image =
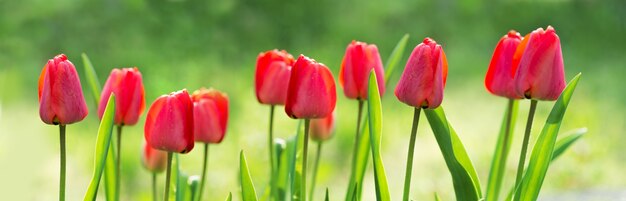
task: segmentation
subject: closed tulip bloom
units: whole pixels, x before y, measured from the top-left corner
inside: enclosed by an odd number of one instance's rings
[[[170,152],[186,153],[192,150],[194,146],[194,135],[193,104],[186,89],[158,97],[148,111],[144,129],[144,136],[147,143],[153,148]]]
[[[318,63],[314,60],[304,56],[300,55],[293,68],[289,85],[285,110],[288,115],[292,118],[301,119],[308,119],[323,118],[329,116],[335,108],[336,102],[336,92],[334,80],[331,72],[324,64]]]
[[[151,148],[146,142],[143,147],[142,159],[142,163],[145,168],[151,172],[156,173],[162,172],[166,169],[167,161],[167,152]]]
[[[363,100],[367,99],[367,88],[369,73],[373,68],[375,71],[378,83],[379,93],[383,94],[385,90],[383,65],[376,45],[373,44],[369,45],[363,42],[353,41],[348,45],[342,62],[339,77],[339,83],[343,88],[345,96],[351,99]]]
[[[553,27],[549,26],[544,30],[540,28],[525,36],[515,53],[513,63],[513,67],[512,71],[515,72],[516,91],[518,95],[531,99],[540,100],[556,100],[564,89],[565,87],[564,68],[560,40]]]
[[[427,108],[431,109],[436,108],[441,104],[443,97],[443,92],[446,81],[448,64],[443,48],[430,38],[425,38],[422,43],[415,47],[408,60],[406,66],[396,87],[395,92],[396,97],[402,102],[408,105],[415,107]]]
[[[196,142],[211,143],[219,143],[224,139],[228,118],[228,97],[226,94],[214,89],[208,89],[202,88],[192,93],[192,99],[194,107],[194,137]]]
[[[323,141],[327,140],[331,138],[335,128],[336,114],[336,112],[333,112],[332,114],[324,118],[320,119],[312,119],[310,122],[310,128],[311,138],[314,140],[319,141]]]
[[[84,99],[79,77],[74,65],[70,62],[64,54],[60,54],[49,60],[40,74],[38,88],[38,96],[40,107],[39,111],[41,120],[46,124],[63,125],[70,124],[81,121],[87,116],[88,112],[87,106]]]
[[[498,43],[492,57],[485,79],[485,86],[489,92],[495,95],[505,97],[512,99],[520,99],[523,97],[516,93],[515,87],[513,67],[512,63],[514,55],[518,46],[521,42],[522,38],[518,32],[511,30],[508,34],[502,37]]]
[[[261,104],[276,105],[284,105],[286,101],[287,91],[290,78],[292,65],[294,64],[294,58],[290,54],[283,50],[280,51],[276,50],[271,50],[258,55],[255,76],[255,90],[257,99]]]
[[[133,68],[113,69],[106,82],[103,89],[98,109],[98,114],[101,119],[102,117],[106,106],[106,102],[112,93],[116,95],[116,108],[114,122],[117,125],[132,125],[136,124],[141,114],[145,108],[145,100],[144,89],[142,80],[142,76],[137,67]]]

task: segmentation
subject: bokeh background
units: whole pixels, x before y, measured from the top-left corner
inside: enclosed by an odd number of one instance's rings
[[[6,1],[0,1],[0,194],[3,200],[55,200],[58,192],[58,128],[43,124],[38,117],[37,79],[46,60],[60,53],[66,53],[79,72],[90,113],[84,121],[68,126],[68,200],[81,200],[92,173],[93,153],[98,121],[90,90],[87,85],[80,53],[88,53],[103,84],[112,68],[137,66],[143,74],[148,105],[159,95],[184,88],[194,90],[203,86],[216,88],[229,94],[231,102],[230,122],[224,143],[210,147],[207,200],[223,200],[231,191],[239,201],[238,152],[244,149],[258,193],[263,192],[268,181],[266,137],[269,107],[257,103],[253,90],[253,79],[256,57],[259,52],[275,48],[287,50],[295,56],[304,54],[326,64],[337,76],[346,45],[353,39],[377,44],[384,62],[398,40],[407,32],[411,36],[399,69],[403,68],[409,53],[424,37],[432,37],[444,46],[449,62],[449,74],[443,103],[449,119],[467,148],[485,188],[492,155],[506,100],[489,94],[484,88],[483,79],[494,47],[501,36],[512,28],[525,34],[539,27],[554,26],[561,37],[567,81],[580,71],[583,75],[562,125],[562,132],[586,126],[590,131],[550,167],[540,200],[626,200],[625,114],[626,86],[623,81],[626,74],[626,2],[621,0],[520,0],[508,1],[450,0],[428,1],[322,0],[310,1],[267,0],[255,1],[233,0],[92,0],[86,1],[64,0],[48,1],[36,0]],[[324,187],[330,188],[331,200],[343,199],[347,185],[358,102],[344,98],[342,90],[338,88],[338,125],[334,138],[325,143],[318,181],[317,199],[321,199]],[[400,199],[412,114],[412,109],[396,100],[392,92],[399,75],[398,69],[383,100],[384,118],[383,155],[394,200]],[[428,201],[436,191],[446,200],[454,200],[450,176],[427,122],[423,117],[418,132],[411,198]],[[137,126],[125,127],[123,135],[123,173],[122,200],[150,200],[150,175],[139,165],[145,112]],[[529,102],[522,101],[507,172],[506,187],[513,182]],[[197,143],[197,149],[181,157],[184,171],[191,175],[200,174],[202,147]],[[283,138],[293,135],[297,122],[284,115],[281,107],[276,118],[275,136]],[[533,141],[543,125],[552,103],[540,101],[532,137]],[[371,165],[365,179],[364,200],[375,200]],[[165,178],[160,175],[160,189]]]

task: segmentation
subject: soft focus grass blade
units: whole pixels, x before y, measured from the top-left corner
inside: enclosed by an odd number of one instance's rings
[[[387,59],[385,73],[385,81],[387,81],[391,76],[394,71],[395,68],[400,61],[406,48],[407,43],[409,38],[409,34],[405,34],[396,45],[390,55]]]
[[[465,200],[469,200],[473,201],[481,199],[482,195],[481,196],[480,184],[474,168],[469,157],[466,152],[462,143],[453,129],[448,122],[442,107],[439,107],[435,109],[424,109],[425,113],[438,144],[448,168],[451,174],[455,192],[456,198],[461,201]]]
[[[288,152],[286,143],[284,139],[277,138],[275,141],[276,154],[278,161],[278,175],[276,181],[277,196],[276,200],[281,201],[286,200],[287,185],[288,181],[289,173],[288,166],[289,168],[288,159]]]
[[[564,137],[556,142],[552,158],[551,160],[555,160],[557,158],[569,148],[575,142],[579,139],[586,133],[588,132],[587,128],[580,128],[566,133],[561,135],[566,135],[566,137]]]
[[[229,194],[226,199],[226,201],[232,201],[232,194],[230,191]]]
[[[95,105],[98,106],[100,98],[101,92],[101,86],[99,81],[95,70],[90,60],[86,54],[82,52],[82,57],[83,65],[87,80],[91,89],[95,102]]]
[[[436,201],[441,201],[441,199],[437,193],[434,194],[435,200]]]
[[[243,201],[256,201],[257,199],[256,191],[251,178],[245,156],[242,149],[240,153],[240,174],[242,193],[242,197]]]
[[[498,200],[506,166],[506,163],[510,149],[513,137],[514,126],[516,121],[517,114],[518,108],[518,100],[509,100],[511,103],[507,105],[504,116],[501,126],[500,132],[497,139],[496,148],[492,161],[491,166],[487,188],[485,195],[487,200]],[[509,130],[507,131],[507,118],[509,115],[511,117],[510,121]],[[508,137],[506,136],[508,131]]]
[[[99,185],[103,171],[105,167],[105,162],[111,142],[113,126],[114,122],[115,110],[115,99],[114,95],[111,95],[108,101],[99,127],[98,132],[95,149],[94,160],[94,170],[92,178],[87,191],[84,198],[85,201],[90,200],[95,200],[96,198]]]
[[[302,120],[298,124],[296,138],[290,139],[292,149],[290,155],[290,173],[291,187],[290,192],[291,200],[294,201],[302,200],[302,192],[306,189],[303,189],[301,184],[302,166],[302,159],[304,139],[304,135],[303,131]]]
[[[368,99],[367,103],[368,107],[369,124],[370,130],[369,134],[371,139],[370,143],[373,157],[375,177],[376,190],[377,201],[390,201],[390,196],[384,166],[381,155],[380,150],[382,134],[382,109],[381,98],[379,95],[378,85],[374,71],[372,70],[369,77],[368,92]]]
[[[328,188],[326,188],[325,197],[324,201],[325,199],[325,201],[329,201],[329,193]]]
[[[563,117],[580,77],[580,72],[570,82],[564,90],[554,105],[546,122],[533,148],[527,169],[522,180],[519,192],[516,192],[515,200],[532,201],[537,200],[541,188],[551,160],[552,158],[558,133]]]
[[[197,197],[196,199],[199,189],[200,177],[197,175],[192,175],[194,176],[190,176],[187,183],[188,184],[188,188],[187,186],[189,192],[186,200],[197,200]]]

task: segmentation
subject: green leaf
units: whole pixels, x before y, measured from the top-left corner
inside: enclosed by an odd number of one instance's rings
[[[93,95],[96,107],[98,106],[100,98],[101,92],[101,86],[99,81],[95,70],[90,60],[86,54],[82,53],[81,57],[82,55],[83,64],[86,76]]]
[[[451,174],[457,200],[478,200],[482,197],[481,193],[480,184],[476,172],[466,151],[462,143],[453,128],[449,124],[442,107],[439,107],[435,109],[424,109],[425,113],[438,144],[448,168]]]
[[[200,176],[196,175],[194,175],[189,177],[187,182],[188,186],[187,188],[189,192],[188,195],[185,200],[195,200],[198,198],[196,198],[199,190],[200,184],[199,186],[200,180]]]
[[[232,194],[230,191],[229,194],[226,199],[226,201],[232,201]]]
[[[372,69],[369,76],[368,93],[368,106],[369,126],[370,128],[369,133],[371,141],[370,142],[372,152],[375,176],[376,195],[378,201],[389,201],[390,197],[384,165],[382,160],[380,148],[382,139],[382,110],[381,97],[379,96],[378,83],[377,85],[376,75]]]
[[[242,149],[240,153],[240,177],[241,181],[242,195],[243,201],[256,201],[257,199],[256,191],[251,178],[246,159]]]
[[[92,178],[87,191],[84,198],[85,201],[90,200],[95,200],[97,195],[98,188],[105,165],[105,161],[107,157],[109,147],[110,147],[114,122],[115,112],[115,99],[114,95],[111,95],[108,101],[99,127],[98,132],[95,149],[94,160],[94,170]]]
[[[329,193],[328,188],[326,188],[325,199],[323,200],[328,201],[329,201]]]
[[[409,34],[405,34],[396,45],[387,60],[385,72],[385,82],[387,83],[391,76],[394,71],[395,68],[400,61],[406,48],[407,43],[409,38]]]
[[[566,87],[553,107],[547,120],[533,148],[527,169],[521,183],[520,190],[516,192],[515,200],[521,200],[525,201],[530,200],[537,200],[544,179],[553,156],[553,152],[555,145],[559,129],[565,112],[581,75],[580,73],[574,77]]]
[[[441,199],[437,193],[435,191],[434,198],[435,196],[435,201],[441,201]]]
[[[579,139],[586,133],[588,132],[587,128],[581,128],[570,131],[561,135],[566,135],[566,137],[564,137],[556,142],[555,147],[553,152],[552,161],[559,157],[562,153],[563,153],[575,142]]]
[[[116,186],[117,185],[116,180],[116,174],[117,170],[115,164],[115,151],[116,147],[112,145],[114,144],[112,140],[111,145],[112,146],[109,146],[108,152],[105,163],[104,176],[105,192],[107,200],[116,200],[117,197],[119,197],[118,193]]]
[[[281,201],[286,200],[286,195],[288,188],[289,173],[288,166],[289,168],[288,159],[288,154],[289,150],[287,150],[287,142],[284,140],[276,137],[275,142],[276,151],[278,162],[278,174],[276,182],[277,200]]]
[[[290,190],[290,197],[292,201],[298,200],[302,200],[302,191],[303,191],[301,183],[302,167],[302,158],[304,139],[304,135],[303,131],[302,120],[298,124],[297,129],[297,133],[295,137],[288,139],[287,146],[287,151],[289,155],[288,164],[289,162],[289,175],[291,187]]]
[[[514,127],[516,120],[518,108],[518,100],[508,99],[509,103],[505,112],[500,131],[496,145],[496,149],[492,160],[487,189],[485,194],[486,196],[485,200],[498,200],[503,179],[506,168],[506,163],[510,149],[513,137]],[[508,120],[509,126],[507,123],[507,118]],[[507,126],[510,129],[507,130]]]

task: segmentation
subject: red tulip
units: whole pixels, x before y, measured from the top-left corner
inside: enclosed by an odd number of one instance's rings
[[[512,71],[512,65],[513,57],[519,44],[521,43],[522,38],[518,32],[511,30],[508,34],[502,37],[498,43],[492,57],[485,79],[485,85],[488,91],[492,94],[513,99],[518,99],[523,98],[516,93],[515,88],[514,75]]]
[[[196,142],[211,143],[219,143],[224,139],[228,118],[228,96],[218,90],[201,88],[192,94],[192,99],[194,107],[194,137]]]
[[[84,99],[79,77],[73,64],[67,58],[64,54],[60,54],[49,60],[43,69],[39,78],[38,93],[40,108],[39,113],[42,121],[47,124],[59,124],[63,125],[70,124],[81,121],[87,116],[88,112],[87,106]]]
[[[515,72],[516,91],[519,96],[537,100],[556,100],[559,96],[565,87],[564,67],[561,49],[560,40],[554,29],[550,25],[545,31],[540,28],[525,36],[523,40],[515,52],[512,71]]]
[[[367,99],[367,89],[369,73],[373,68],[377,77],[379,92],[382,96],[385,90],[383,65],[377,48],[375,44],[369,45],[363,42],[353,41],[348,46],[342,62],[339,77],[339,82],[344,89],[344,93],[348,98],[353,99],[363,100]]]
[[[445,86],[448,68],[447,60],[443,48],[430,38],[425,38],[423,42],[415,47],[407,62],[405,69],[396,87],[395,92],[396,97],[402,102],[413,107],[420,107],[433,109],[438,107],[441,103],[443,98],[443,91]]]
[[[331,114],[335,107],[336,103],[336,92],[334,80],[331,72],[324,64],[318,63],[316,61],[302,55],[300,55],[292,70],[287,96],[287,100],[285,108],[286,113],[292,118],[305,119],[324,118]]]
[[[113,69],[104,86],[98,109],[98,114],[101,119],[102,117],[109,97],[113,92],[116,96],[116,108],[114,121],[116,125],[132,125],[136,124],[141,114],[145,108],[145,102],[144,89],[142,81],[142,76],[137,67],[133,68]]]
[[[142,159],[142,163],[145,168],[150,171],[154,173],[158,173],[164,171],[166,167],[167,163],[167,152],[151,148],[146,142],[143,147]]]
[[[194,136],[193,104],[186,89],[158,97],[148,111],[144,129],[145,133],[144,137],[146,141],[152,148],[170,152],[186,153],[192,150],[194,146]]]
[[[336,116],[336,112],[333,112],[332,114],[324,118],[320,119],[312,119],[310,122],[310,130],[311,138],[318,141],[323,141],[327,140],[331,138],[335,128]]]
[[[258,101],[263,104],[276,105],[284,105],[286,101],[287,91],[288,86],[291,73],[291,69],[294,62],[294,58],[284,50],[280,51],[276,50],[272,50],[259,54],[257,60],[255,78],[255,90]]]

